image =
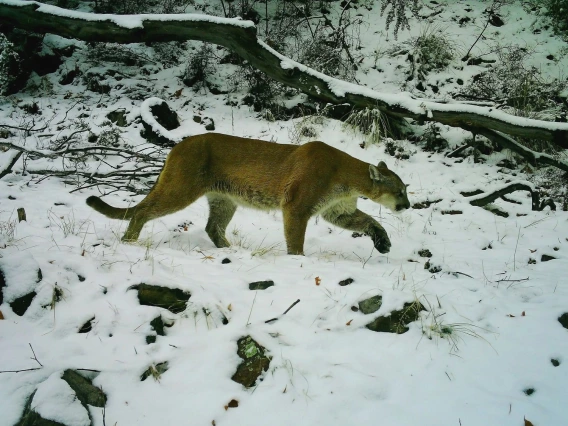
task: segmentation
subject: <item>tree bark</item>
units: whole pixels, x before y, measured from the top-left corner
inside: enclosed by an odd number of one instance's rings
[[[396,94],[383,94],[362,86],[342,81],[318,72],[281,55],[257,38],[256,28],[251,22],[200,15],[181,14],[177,15],[105,15],[72,11],[31,1],[0,0],[0,23],[9,25],[33,32],[48,33],[86,41],[122,43],[134,43],[197,40],[217,44],[232,50],[252,65],[277,81],[324,101],[336,104],[347,103],[359,107],[376,108],[388,115],[413,119],[422,122],[432,121],[455,127],[467,129],[489,129],[513,136],[550,141],[568,150],[568,123],[554,123],[515,117],[493,108],[417,99],[406,93]]]

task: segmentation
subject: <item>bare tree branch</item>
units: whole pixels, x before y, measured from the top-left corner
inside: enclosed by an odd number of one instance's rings
[[[541,202],[539,193],[535,189],[529,182],[512,182],[496,190],[489,193],[482,193],[468,198],[468,200],[471,205],[476,206],[483,207],[501,197],[512,192],[520,190],[526,190],[531,194],[532,202],[532,211],[540,211],[544,209],[544,207],[549,206],[552,210],[556,210],[556,207],[552,200],[544,200]]]

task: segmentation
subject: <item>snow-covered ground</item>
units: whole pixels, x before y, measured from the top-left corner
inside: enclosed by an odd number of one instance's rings
[[[564,425],[568,418],[568,332],[557,319],[568,310],[568,211],[531,211],[531,196],[519,191],[508,196],[519,204],[499,200],[495,204],[510,215],[505,218],[469,204],[461,192],[494,189],[508,182],[527,179],[531,176],[495,165],[511,154],[495,153],[483,165],[424,152],[406,140],[396,143],[412,154],[408,160],[397,160],[385,153],[384,145],[359,146],[364,138],[345,129],[339,121],[324,119],[309,123],[319,139],[371,164],[383,160],[407,183],[410,202],[442,201],[395,215],[369,200],[359,200],[359,208],[379,219],[389,234],[393,246],[388,256],[376,253],[368,236],[357,237],[314,217],[308,225],[304,256],[286,256],[281,213],[239,209],[227,230],[232,247],[217,250],[204,231],[209,209],[204,198],[178,213],[147,223],[137,244],[120,243],[127,222],[107,219],[86,206],[85,199],[100,192],[94,187],[74,192],[73,179],[40,178],[26,172],[21,158],[12,173],[0,179],[0,266],[5,280],[0,327],[0,426],[16,424],[33,392],[32,408],[43,417],[68,425],[99,425],[377,425],[522,425],[525,418],[535,425]],[[138,149],[149,145],[140,136],[140,92],[165,99],[188,127],[195,112],[214,118],[217,132],[288,144],[303,121],[265,121],[246,106],[227,106],[227,96],[185,88],[177,77],[182,67],[159,70],[147,76],[133,74],[134,67],[82,63],[85,45],[77,42],[79,48],[55,74],[34,78],[39,88],[0,100],[0,121],[18,127],[28,115],[19,107],[36,101],[49,125],[40,135],[15,131],[7,142],[43,149],[47,140],[66,135],[68,124],[82,118],[95,134],[109,128],[106,113],[124,107],[131,122],[120,130],[122,141]],[[529,16],[513,5],[503,8],[506,25],[487,33],[504,41],[514,39],[541,49],[543,62],[553,76],[563,68],[562,44],[547,31],[534,35]],[[403,77],[394,58],[378,59],[383,72],[373,69],[372,43],[381,44],[370,25],[362,36],[366,60],[357,79],[378,91],[397,92]],[[483,27],[482,12],[489,3],[459,2],[435,20],[469,48]],[[237,340],[250,335],[271,357],[269,369],[251,390],[231,380],[238,365]],[[142,283],[174,288],[192,293],[185,311],[175,314],[163,308],[141,305],[132,286]],[[364,325],[417,299],[427,309],[405,334],[375,333]],[[107,396],[106,408],[84,408],[61,376],[66,369],[82,369]],[[110,96],[89,92],[81,80],[62,87],[57,81],[77,64],[85,70],[105,72],[114,66],[121,73],[107,79],[112,88]],[[8,302],[33,291],[37,293],[23,317],[13,312]],[[359,301],[381,294],[381,309],[368,315],[352,309]],[[111,205],[124,206],[144,198],[122,191],[103,197]],[[432,79],[471,78],[473,67],[452,68]],[[170,327],[150,345],[145,337],[156,334],[149,323],[159,315]],[[168,361],[168,370],[157,379],[139,379],[150,366]],[[27,170],[59,167],[58,161],[26,159]],[[456,147],[467,135],[455,129],[443,129],[444,136]],[[451,19],[464,13],[470,7],[474,23],[463,28]],[[272,279],[276,285],[262,291],[250,291],[248,283]],[[235,66],[227,65],[216,70],[220,81],[227,77]],[[298,298],[301,302],[273,323],[264,322],[280,315]],[[28,220],[17,223],[17,208],[25,208]],[[380,21],[376,6],[367,18]],[[78,332],[92,318],[90,332]],[[50,35],[48,41],[57,45],[64,40]],[[2,166],[14,154],[2,153]],[[562,59],[544,62],[548,53]],[[104,161],[89,165],[104,171]],[[340,286],[338,282],[352,277],[350,285]],[[236,409],[227,406],[231,400],[239,401]],[[452,83],[447,83],[444,95],[452,92]],[[543,254],[555,259],[543,262]],[[426,248],[432,256],[422,257]]]

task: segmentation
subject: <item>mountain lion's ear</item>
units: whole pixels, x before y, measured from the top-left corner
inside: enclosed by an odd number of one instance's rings
[[[380,182],[382,181],[384,177],[376,166],[372,165],[369,165],[369,170],[371,179],[375,181]]]
[[[377,167],[380,168],[384,168],[388,169],[388,168],[385,162],[384,161],[380,161]]]

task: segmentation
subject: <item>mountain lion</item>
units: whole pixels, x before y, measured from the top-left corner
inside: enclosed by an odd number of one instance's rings
[[[377,166],[366,163],[322,142],[310,142],[303,145],[287,145],[212,133],[186,138],[172,149],[154,186],[149,193],[138,205],[128,208],[114,208],[95,196],[87,198],[87,204],[107,217],[117,219],[131,219],[122,241],[136,240],[146,222],[183,209],[205,194],[208,198],[210,212],[205,230],[216,247],[228,247],[229,243],[225,236],[227,226],[239,205],[267,210],[280,208],[283,212],[284,230],[288,254],[300,255],[304,253],[304,239],[309,217],[319,214],[327,221],[341,228],[366,234],[372,238],[375,248],[381,253],[388,253],[391,245],[388,235],[382,226],[370,216],[357,209],[357,196],[364,196],[396,212],[409,208],[405,183],[381,161]]]

